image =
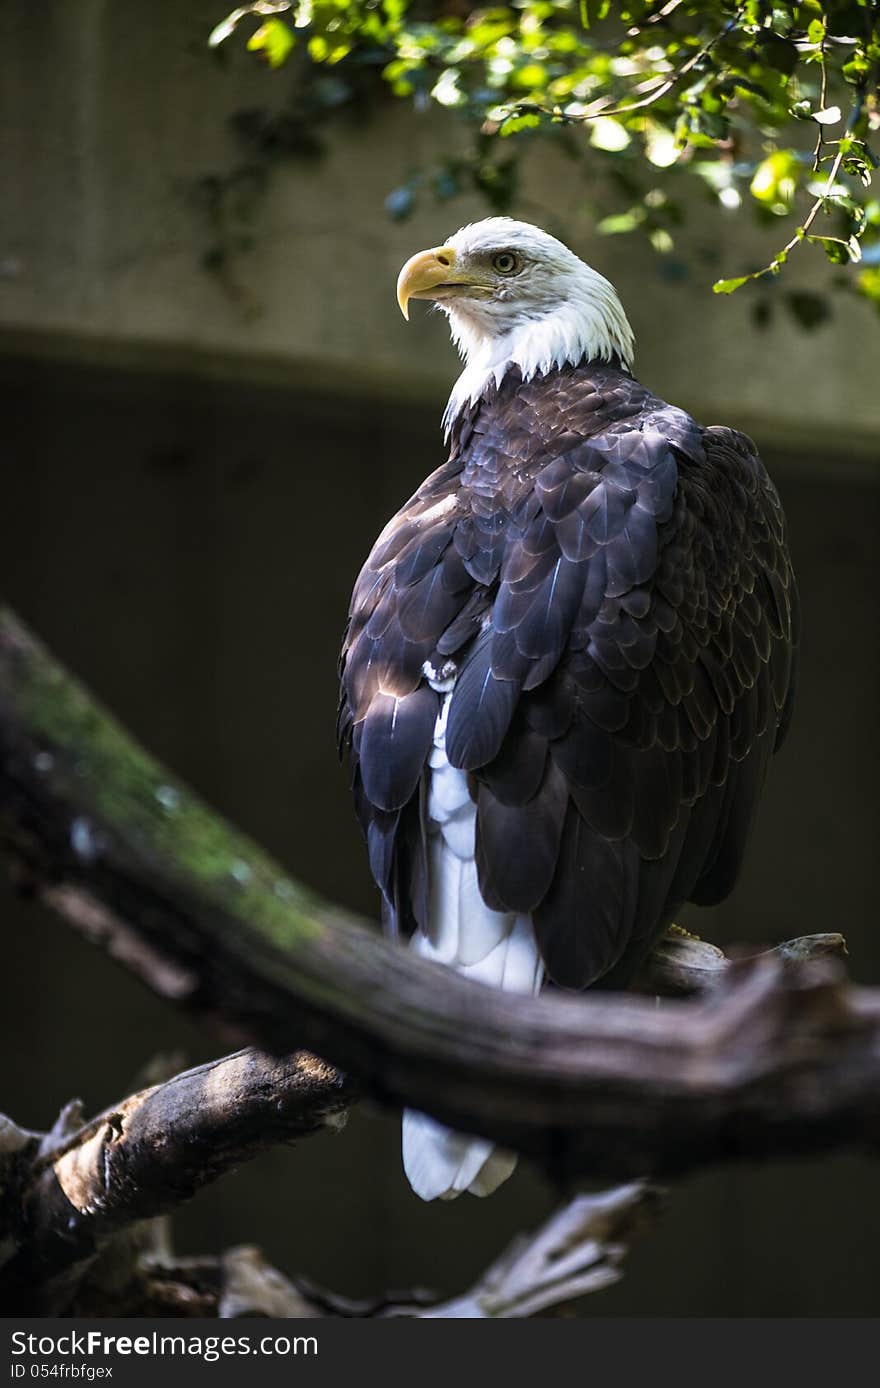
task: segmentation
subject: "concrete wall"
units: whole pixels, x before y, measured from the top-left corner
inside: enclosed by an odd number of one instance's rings
[[[413,169],[464,138],[454,115],[417,116],[397,103],[335,135],[326,160],[279,164],[243,221],[254,247],[236,261],[224,283],[199,267],[212,235],[195,190],[205,175],[227,174],[247,157],[227,118],[246,107],[283,104],[291,73],[266,73],[234,40],[219,59],[208,54],[203,40],[227,8],[226,0],[156,0],[149,5],[118,5],[105,0],[7,0],[0,15],[5,203],[0,234],[0,322],[7,349],[101,351],[114,360],[153,358],[197,369],[295,379],[317,390],[367,389],[442,403],[456,365],[442,325],[420,313],[408,330],[396,312],[392,289],[402,259],[484,211],[472,198],[424,209],[407,224],[391,224],[383,209],[383,197]],[[762,334],[751,328],[749,293],[721,299],[708,290],[714,278],[766,260],[788,233],[775,225],[765,234],[705,203],[679,249],[691,276],[671,278],[669,265],[632,237],[596,238],[580,209],[587,187],[577,166],[543,149],[530,165],[520,212],[529,217],[563,215],[576,247],[617,283],[637,332],[639,374],[656,389],[707,420],[737,423],[767,441],[811,445],[846,439],[843,455],[873,458],[880,416],[880,323],[866,305],[840,293],[831,322],[807,337],[781,312]],[[788,287],[827,271],[821,256],[795,255]]]

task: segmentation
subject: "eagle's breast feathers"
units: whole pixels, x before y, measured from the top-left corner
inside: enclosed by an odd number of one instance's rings
[[[727,894],[736,878],[768,761],[785,725],[791,696],[798,607],[779,500],[749,439],[730,430],[698,427],[685,413],[660,401],[615,365],[563,366],[527,382],[515,371],[457,418],[449,461],[428,478],[381,534],[355,586],[341,660],[340,742],[349,748],[356,802],[389,923],[405,932],[429,924],[428,790],[441,710],[447,763],[463,772],[476,815],[475,852],[480,895],[492,911],[529,914],[546,971],[557,982],[574,987],[626,977],[685,900],[714,901]]]

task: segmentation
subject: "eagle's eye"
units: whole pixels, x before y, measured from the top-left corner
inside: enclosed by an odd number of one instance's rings
[[[499,273],[503,275],[511,275],[517,272],[522,266],[522,260],[518,255],[511,251],[503,251],[494,255],[492,261],[493,268]]]

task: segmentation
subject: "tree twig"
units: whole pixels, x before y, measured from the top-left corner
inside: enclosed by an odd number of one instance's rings
[[[758,270],[716,282],[714,287],[716,292],[730,292],[723,286],[734,286],[751,281],[757,281],[777,274],[791,253],[809,239],[810,230],[819,214],[832,198],[845,156],[845,145],[842,140],[837,140],[838,148],[829,170],[824,188],[814,197],[806,214],[789,239],[767,264]],[[851,136],[862,116],[867,90],[867,79],[865,76],[855,89],[855,94],[845,127],[845,137]],[[824,142],[824,131],[821,122],[813,155],[813,171],[818,167],[820,152]],[[848,240],[835,236],[825,236],[823,240],[837,243],[846,247],[852,259],[852,236]],[[825,69],[823,56],[823,103],[824,95]]]

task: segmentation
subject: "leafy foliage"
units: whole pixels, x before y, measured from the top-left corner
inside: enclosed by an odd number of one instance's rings
[[[589,201],[601,234],[642,234],[672,263],[687,185],[698,184],[724,217],[749,210],[763,223],[781,223],[780,248],[766,265],[750,266],[713,286],[721,295],[778,276],[792,252],[804,245],[824,253],[849,285],[880,307],[880,201],[870,193],[880,126],[880,0],[808,0],[795,4],[726,0],[697,4],[689,0],[522,0],[472,9],[470,0],[261,0],[232,12],[214,31],[209,42],[217,47],[244,24],[259,24],[246,43],[274,69],[294,61],[301,86],[309,86],[317,72],[331,78],[332,98],[308,103],[311,119],[382,86],[420,111],[434,103],[456,113],[473,134],[469,150],[430,169],[417,169],[385,201],[390,216],[404,219],[425,195],[444,201],[476,188],[492,211],[507,212],[518,196],[520,155],[534,141],[550,139],[589,170]],[[815,295],[788,294],[787,305],[806,327],[827,316]]]

